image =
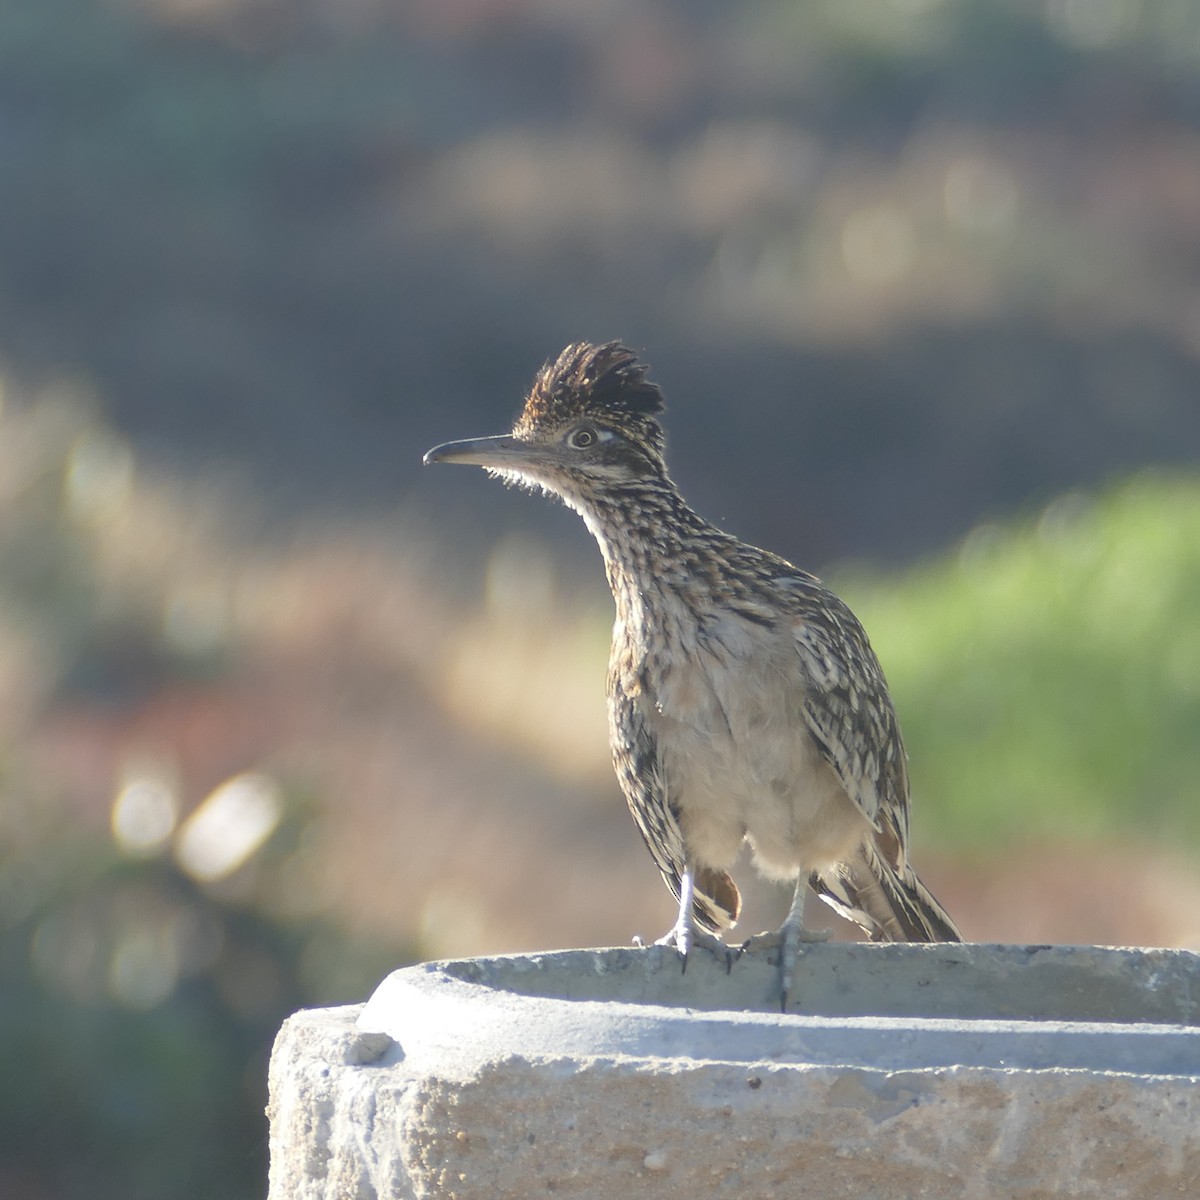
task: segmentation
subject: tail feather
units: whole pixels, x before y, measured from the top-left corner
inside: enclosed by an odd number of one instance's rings
[[[836,872],[825,875],[814,873],[808,882],[816,894],[842,916],[861,926],[875,941],[912,942],[958,942],[964,940],[946,911],[907,864],[895,871],[870,845],[864,845],[856,859],[839,866]]]
[[[741,910],[740,892],[731,876],[727,871],[704,867],[699,867],[695,874],[696,889],[693,908],[694,917],[702,927],[714,933],[719,933],[722,929],[736,924]]]
[[[719,935],[722,930],[736,924],[741,912],[741,898],[739,889],[728,871],[706,867],[697,867],[694,876],[695,888],[692,911],[693,918],[702,929]],[[681,876],[673,870],[665,869],[660,873],[677,902],[681,899]]]

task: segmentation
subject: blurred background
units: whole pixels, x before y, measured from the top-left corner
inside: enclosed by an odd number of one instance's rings
[[[602,690],[612,612],[597,552],[576,516],[462,469],[421,470],[420,454],[435,441],[506,430],[536,367],[569,340],[620,338],[643,353],[667,394],[674,474],[699,512],[827,577],[863,616],[891,680],[912,756],[915,862],[971,939],[1200,946],[1200,16],[1192,0],[762,0],[44,0],[0,7],[0,1191],[11,1200],[253,1198],[266,1188],[265,1066],[273,1031],[295,1007],[361,1000],[392,966],[428,957],[612,943],[663,933],[674,908],[629,819],[609,767]],[[778,922],[787,904],[742,867],[751,898],[744,933]]]

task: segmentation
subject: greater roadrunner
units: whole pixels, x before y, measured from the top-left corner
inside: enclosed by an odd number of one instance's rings
[[[599,544],[617,609],[607,687],[610,737],[615,770],[635,821],[679,908],[676,924],[662,941],[686,955],[695,943],[728,953],[715,934],[738,918],[741,897],[729,870],[744,840],[765,876],[794,883],[794,898],[781,930],[765,939],[779,945],[784,1007],[801,941],[820,939],[801,925],[806,887],[879,941],[959,941],[959,931],[907,862],[909,788],[903,742],[882,671],[859,620],[820,580],[773,554],[744,543],[700,518],[681,497],[665,465],[661,392],[631,351],[614,342],[571,345],[539,372],[511,434],[446,443],[429,450],[423,461],[476,464],[507,481],[558,496],[581,515]]]

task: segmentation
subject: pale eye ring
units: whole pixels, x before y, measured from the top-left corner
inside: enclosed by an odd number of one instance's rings
[[[590,426],[581,426],[570,433],[566,439],[568,446],[574,449],[587,449],[611,437],[607,432]]]

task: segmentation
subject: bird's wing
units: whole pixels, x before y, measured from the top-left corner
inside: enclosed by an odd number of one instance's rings
[[[883,672],[859,621],[845,604],[810,576],[787,580],[795,600],[792,629],[804,679],[803,712],[811,736],[851,799],[877,830],[877,849],[895,870],[902,870],[907,856],[909,791],[905,750]]]
[[[686,848],[676,805],[670,796],[655,736],[635,696],[630,695],[618,677],[609,680],[614,768],[631,813],[649,851],[677,902],[681,896],[682,878],[686,865]],[[722,870],[698,866],[695,875],[694,919],[713,933],[736,922],[740,909],[740,894],[731,876]]]

